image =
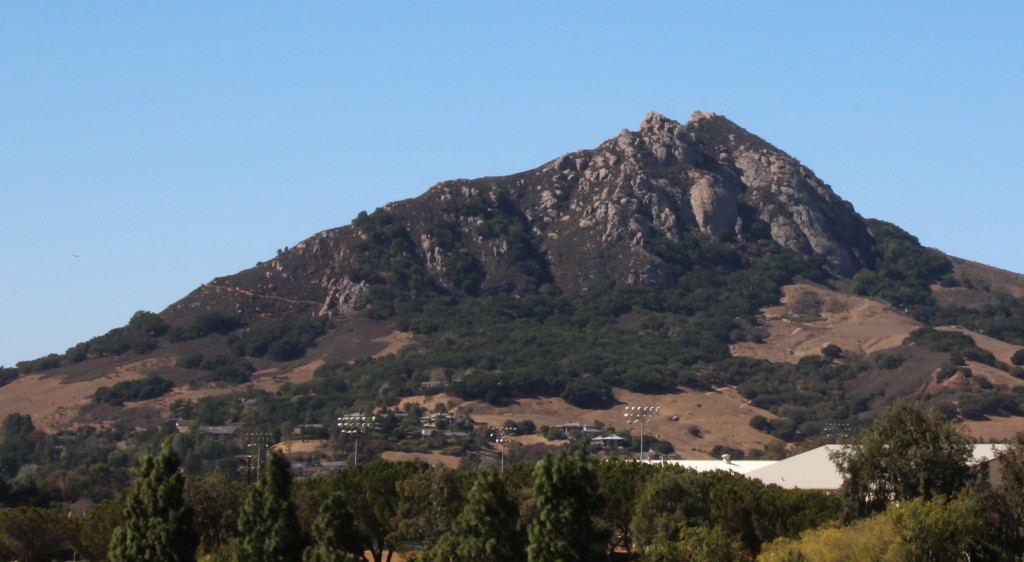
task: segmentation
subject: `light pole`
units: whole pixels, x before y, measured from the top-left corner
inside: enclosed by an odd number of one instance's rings
[[[828,437],[834,439],[836,444],[842,444],[844,438],[849,438],[852,432],[852,425],[846,422],[831,422],[824,425]]]
[[[498,445],[500,453],[500,473],[504,474],[503,473],[504,465],[504,445],[506,441],[501,430],[496,430],[490,433],[490,438]]]
[[[643,444],[644,430],[644,422],[655,415],[660,411],[660,407],[654,406],[626,406],[624,415],[628,423],[640,423],[640,457],[641,463],[644,459],[644,448]]]
[[[361,434],[373,429],[376,416],[371,415],[369,416],[360,413],[346,415],[338,418],[338,425],[340,433],[345,433],[353,435],[355,440],[353,465],[358,466],[358,457],[359,437]]]
[[[246,446],[247,452],[247,483],[252,483],[252,465],[251,460],[254,455],[251,451],[255,450],[256,463],[256,479],[258,482],[260,468],[262,463],[262,455],[261,450],[266,452],[273,434],[264,432],[253,432],[246,435],[247,442]]]

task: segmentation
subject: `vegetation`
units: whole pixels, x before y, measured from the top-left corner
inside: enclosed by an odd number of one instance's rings
[[[525,539],[521,530],[517,505],[507,492],[506,485],[495,470],[483,471],[477,476],[461,513],[455,520],[451,528],[425,558],[430,562],[445,562],[449,560],[487,560],[495,562],[520,562],[525,544]]]
[[[592,515],[603,507],[603,501],[598,492],[598,483],[591,460],[582,453],[570,458],[564,451],[556,458],[549,456],[536,465],[534,472],[534,496],[537,512],[536,519],[528,526],[528,542],[527,553],[529,562],[593,561],[601,559],[606,554],[604,533],[594,525]]]
[[[167,439],[157,455],[144,457],[138,478],[125,496],[123,512],[124,519],[122,524],[115,529],[110,544],[110,562],[177,562],[194,561],[198,538],[193,526],[191,508],[184,503],[184,493],[185,478],[179,471],[178,456],[171,450],[171,443]]]
[[[181,327],[175,325],[168,333],[168,338],[171,342],[195,340],[200,339],[212,334],[226,335],[244,326],[244,322],[239,315],[220,312],[210,312],[198,315],[189,325]]]
[[[873,267],[863,269],[853,277],[853,289],[856,294],[879,297],[899,306],[916,309],[935,305],[930,286],[952,270],[952,263],[939,252],[921,246],[918,239],[893,224],[869,219],[868,223],[875,242],[870,254],[874,259]]]
[[[127,402],[135,402],[159,397],[170,391],[174,386],[173,382],[155,375],[151,375],[139,380],[122,381],[110,387],[100,387],[94,392],[93,401],[97,403],[105,403],[120,406]]]
[[[307,349],[313,345],[318,337],[326,333],[328,326],[328,318],[324,316],[308,317],[289,315],[277,320],[251,327],[241,334],[233,336],[229,342],[229,346],[236,355],[243,357],[267,357],[276,361],[288,361],[302,357]]]
[[[300,562],[306,541],[298,520],[291,492],[291,477],[288,460],[281,454],[274,452],[268,455],[265,468],[261,471],[257,484],[249,489],[249,493],[238,519],[241,540],[234,558],[239,562]]]
[[[522,560],[524,548],[532,560],[620,560],[676,562],[686,560],[884,560],[898,562],[921,560],[1012,560],[1024,554],[1024,527],[1020,526],[1024,493],[1024,436],[1017,436],[1001,454],[1002,482],[994,486],[967,465],[969,446],[957,425],[914,403],[899,402],[837,458],[848,477],[840,494],[784,489],[726,472],[699,473],[671,466],[594,459],[584,453],[551,455],[540,461],[510,464],[505,472],[434,469],[420,462],[376,461],[293,482],[284,456],[272,453],[258,483],[248,488],[219,472],[205,478],[179,470],[174,439],[165,439],[159,453],[144,457],[137,479],[117,500],[98,503],[84,517],[66,518],[67,510],[24,505],[0,509],[0,559],[47,560],[55,557],[124,560],[261,559],[350,562],[366,557],[382,562],[397,552],[429,562],[454,559]],[[32,434],[29,418],[20,416],[5,421],[4,435]]]
[[[9,383],[14,381],[19,375],[19,370],[16,368],[0,367],[0,386],[3,386]]]
[[[946,422],[938,411],[927,409],[918,403],[909,401],[896,402],[850,449],[836,450],[834,460],[846,478],[841,493],[857,517],[881,511],[890,503],[917,498],[931,499],[937,496],[954,494],[966,485],[970,477],[968,465],[972,450],[971,443],[960,427]]]
[[[158,339],[169,331],[170,327],[159,315],[151,312],[139,311],[133,315],[126,326],[111,330],[105,334],[74,346],[65,353],[65,360],[71,363],[76,363],[91,357],[116,356],[131,351],[141,355],[152,351],[158,347]]]

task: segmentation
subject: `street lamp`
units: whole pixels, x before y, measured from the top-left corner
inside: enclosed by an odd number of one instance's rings
[[[641,463],[644,459],[644,450],[643,441],[644,431],[643,427],[645,422],[660,411],[660,407],[652,406],[626,406],[624,416],[627,420],[627,423],[640,423],[640,457]]]
[[[373,429],[376,416],[368,416],[360,413],[346,415],[338,418],[338,425],[340,433],[345,433],[353,435],[355,439],[353,466],[358,466],[358,457],[359,437],[361,434]]]

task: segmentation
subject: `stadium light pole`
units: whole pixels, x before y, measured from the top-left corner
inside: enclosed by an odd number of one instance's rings
[[[644,423],[649,419],[660,411],[660,407],[654,406],[627,406],[624,416],[627,420],[627,423],[639,423],[640,427],[640,461],[643,462],[644,458],[644,448],[643,444],[644,436]]]
[[[251,459],[253,455],[250,451],[254,449],[256,460],[256,480],[258,481],[260,471],[262,463],[262,458],[261,449],[265,451],[268,447],[269,442],[272,437],[272,433],[262,432],[254,432],[246,434],[247,442],[246,447],[249,460],[248,465],[247,483],[252,483],[251,472]]]
[[[354,451],[353,466],[358,466],[358,457],[359,437],[361,434],[373,429],[376,416],[368,416],[360,413],[350,414],[338,418],[338,426],[340,432],[354,435],[355,442],[354,445]]]
[[[504,445],[506,441],[501,430],[495,430],[490,435],[491,439],[498,445],[500,453],[500,473],[504,474],[503,473],[504,467]]]

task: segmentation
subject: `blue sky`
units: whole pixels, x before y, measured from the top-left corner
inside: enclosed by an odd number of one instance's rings
[[[0,2],[0,184],[4,232],[0,242],[0,366],[57,352],[125,323],[136,310],[159,311],[208,280],[247,268],[323,229],[348,224],[358,212],[417,195],[442,179],[506,174],[533,168],[566,152],[595,146],[624,128],[636,129],[648,110],[685,122],[695,109],[718,112],[800,159],[865,216],[890,220],[947,253],[1024,273],[1024,254],[1016,247],[1023,199],[1019,164],[1024,152],[1024,10],[1022,2],[714,2],[411,2],[323,3],[217,2],[93,2]]]

